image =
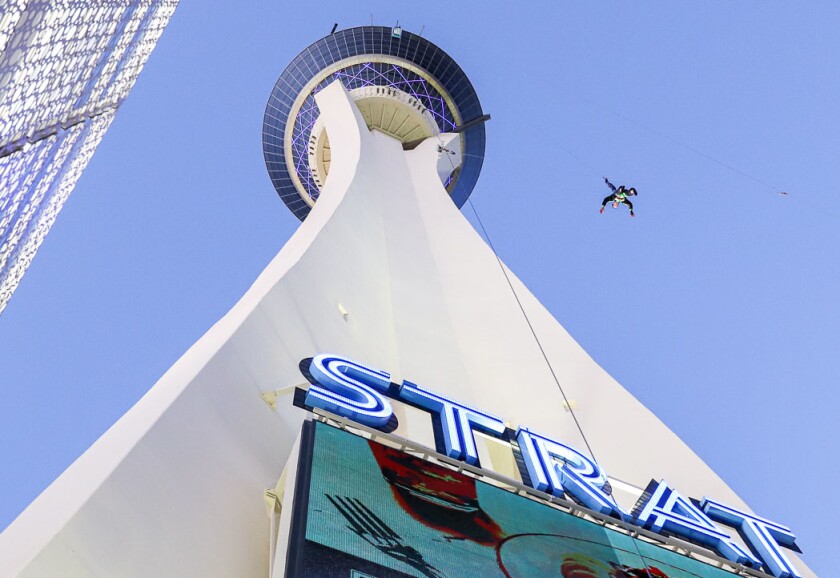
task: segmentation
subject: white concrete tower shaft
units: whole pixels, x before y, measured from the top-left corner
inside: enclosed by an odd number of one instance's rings
[[[267,576],[270,546],[262,492],[276,484],[305,414],[291,404],[291,390],[303,381],[297,363],[320,352],[337,353],[390,372],[394,381],[408,379],[465,403],[482,408],[586,451],[588,444],[602,468],[630,494],[653,478],[663,478],[686,495],[711,497],[746,510],[744,502],[668,428],[593,361],[510,271],[505,276],[496,257],[452,203],[439,177],[440,163],[459,163],[457,133],[434,136],[407,152],[398,139],[367,127],[364,118],[339,81],[316,94],[331,149],[329,174],[312,212],[239,302],[162,377],[149,392],[35,501],[0,537],[0,576],[52,577],[215,576]],[[408,419],[397,433],[416,440],[425,434]],[[586,441],[565,405],[560,387],[571,400]],[[559,381],[559,388],[529,326],[529,320]],[[797,561],[805,577],[815,575]]]

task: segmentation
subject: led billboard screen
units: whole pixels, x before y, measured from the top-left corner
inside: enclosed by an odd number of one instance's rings
[[[297,554],[290,578],[395,578],[399,577],[458,578],[523,578],[552,576],[570,578],[732,578],[731,573],[494,486],[445,467],[320,423],[316,424],[306,503],[296,502],[296,508],[306,508],[293,530],[292,545]]]

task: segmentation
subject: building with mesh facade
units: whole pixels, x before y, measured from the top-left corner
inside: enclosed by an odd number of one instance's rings
[[[104,0],[93,3],[83,0],[12,0],[5,3],[0,14],[0,312],[4,309],[80,175],[138,76],[178,3],[178,0]]]

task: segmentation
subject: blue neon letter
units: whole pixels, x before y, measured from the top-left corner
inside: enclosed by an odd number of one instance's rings
[[[310,386],[305,399],[305,404],[310,407],[320,408],[351,419],[359,423],[373,427],[381,427],[388,423],[393,413],[390,402],[379,393],[387,392],[390,382],[388,373],[374,370],[342,357],[328,354],[320,354],[312,359],[309,369],[310,373],[317,383]]]
[[[758,553],[770,573],[778,578],[801,578],[801,575],[779,549],[779,545],[791,548],[796,548],[795,537],[790,530],[786,527],[757,516],[736,510],[717,502],[704,498],[701,506],[703,510],[710,518],[738,529],[748,545]]]
[[[564,489],[586,507],[603,514],[623,518],[628,517],[611,496],[607,495],[603,489],[607,482],[607,477],[596,463],[573,448],[530,431],[526,428],[520,427],[517,433],[517,441],[533,487],[538,490],[560,497],[564,497]]]
[[[759,567],[761,562],[733,541],[729,535],[718,528],[709,517],[683,496],[668,487],[664,480],[657,483],[652,481],[645,492],[650,495],[645,504],[633,511],[638,524],[655,532],[670,534],[710,548],[728,560],[751,567]]]
[[[472,465],[479,465],[479,459],[473,434],[474,429],[500,438],[505,430],[504,422],[499,418],[433,393],[409,381],[404,381],[399,393],[399,400],[432,413],[434,417],[436,443],[440,452],[454,459],[462,460]]]

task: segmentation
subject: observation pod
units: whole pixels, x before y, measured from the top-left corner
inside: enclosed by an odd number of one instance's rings
[[[308,47],[285,69],[272,92],[265,116],[263,144],[268,171],[281,198],[303,222],[238,303],[174,364],[150,391],[49,487],[0,535],[0,575],[33,577],[258,576],[289,578],[332,575],[385,578],[481,575],[486,578],[563,575],[608,577],[635,576],[654,565],[669,576],[767,576],[702,547],[598,513],[583,503],[533,485],[545,462],[528,448],[546,448],[558,468],[568,461],[588,465],[610,499],[628,513],[639,500],[663,497],[649,509],[653,520],[675,493],[649,487],[650,478],[664,479],[684,497],[710,497],[743,513],[750,509],[685,443],[591,359],[484,242],[458,210],[475,186],[484,152],[484,113],[466,76],[448,55],[421,37],[400,30],[370,26],[337,32]],[[338,356],[334,364],[378,380],[380,396],[410,392],[415,405],[379,404],[380,417],[389,417],[386,433],[299,408],[313,374],[310,359],[324,352]],[[507,438],[474,435],[476,461],[461,464],[437,451],[441,419],[417,408],[430,394],[463,404],[458,413]],[[561,515],[584,535],[609,538],[598,546],[609,561],[573,548],[565,559],[534,557],[569,542],[553,524]],[[815,575],[790,553],[803,578]],[[515,519],[520,505],[534,517]],[[528,531],[538,517],[547,524]]]
[[[465,203],[477,181],[484,157],[485,133],[482,109],[475,91],[463,71],[451,57],[427,39],[404,30],[372,25],[339,31],[317,41],[300,53],[287,67],[277,81],[267,104],[263,127],[263,151],[271,181],[280,196],[292,212],[301,220],[305,219],[319,195],[329,173],[332,149],[315,96],[335,80],[339,80],[350,94],[363,116],[367,127],[398,139],[407,148],[412,148],[425,138],[451,132],[459,132],[458,155],[463,158],[463,165],[456,167],[451,163],[443,183],[458,208]]]

